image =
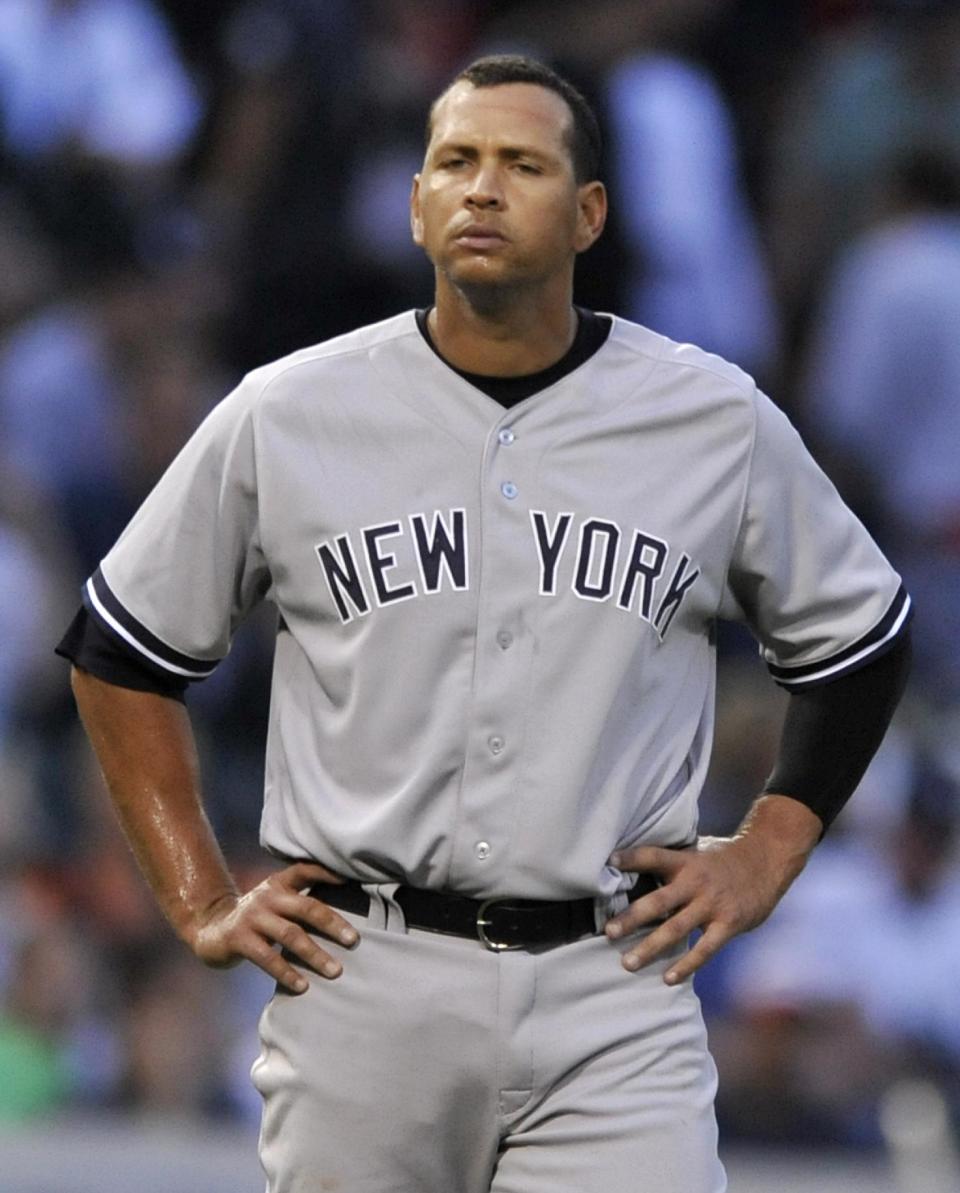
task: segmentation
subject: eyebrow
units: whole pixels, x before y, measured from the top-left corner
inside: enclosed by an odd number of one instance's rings
[[[559,162],[557,156],[547,151],[530,146],[518,145],[501,146],[497,151],[497,156],[506,160],[515,160],[526,157],[545,162],[554,163]],[[473,160],[479,156],[479,151],[474,144],[449,141],[439,143],[432,152],[431,157],[436,158],[447,153],[454,153]]]

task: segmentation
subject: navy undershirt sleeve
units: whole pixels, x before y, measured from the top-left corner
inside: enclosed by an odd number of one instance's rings
[[[188,681],[160,671],[118,638],[105,632],[88,613],[82,605],[55,650],[57,654],[69,660],[80,669],[117,686],[164,695],[185,703],[185,692]]]
[[[884,735],[906,685],[911,659],[910,630],[904,631],[894,648],[856,671],[812,689],[792,692],[786,713],[776,765],[764,788],[764,792],[788,795],[809,807],[823,822],[825,833],[858,785]]]

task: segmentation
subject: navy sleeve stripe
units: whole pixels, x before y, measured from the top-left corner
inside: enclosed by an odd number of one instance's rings
[[[197,659],[177,651],[155,636],[125,609],[110,589],[99,567],[84,587],[84,603],[97,622],[131,646],[145,658],[170,673],[190,679],[201,679],[210,675],[220,661]]]
[[[866,634],[856,642],[827,659],[790,668],[768,663],[771,675],[782,686],[788,689],[798,689],[831,680],[850,673],[886,652],[892,646],[911,619],[913,610],[911,600],[902,584],[893,601],[880,621]]]

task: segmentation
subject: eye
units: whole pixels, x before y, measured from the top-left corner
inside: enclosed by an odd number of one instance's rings
[[[467,164],[466,159],[461,157],[451,157],[441,160],[440,167],[444,169],[458,169]]]
[[[527,162],[516,162],[516,166],[519,171],[525,174],[532,175],[538,175],[542,172],[539,167]]]

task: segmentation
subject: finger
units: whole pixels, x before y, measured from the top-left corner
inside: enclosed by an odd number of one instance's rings
[[[317,945],[313,938],[298,924],[277,915],[259,916],[255,926],[250,926],[235,936],[232,946],[234,954],[247,958],[286,985],[299,992],[307,988],[306,978],[291,963],[298,960],[327,979],[337,978],[343,970],[339,961]],[[276,944],[281,946],[281,952],[276,951]]]
[[[345,883],[346,879],[318,863],[310,862],[297,862],[271,876],[274,882],[294,890],[302,890],[316,882],[331,882],[339,885]]]
[[[286,958],[265,939],[260,936],[250,940],[245,947],[238,949],[238,953],[243,956],[288,990],[298,994],[307,990],[309,984],[306,978],[291,965]]]
[[[265,891],[263,905],[271,912],[288,920],[300,921],[315,931],[348,947],[356,945],[360,939],[357,931],[350,923],[324,902],[306,894],[273,888]]]
[[[277,917],[276,923],[270,925],[267,934],[281,946],[284,953],[289,955],[284,958],[287,962],[292,957],[296,957],[306,965],[326,978],[331,979],[338,977],[342,971],[342,966],[338,960],[318,945],[315,939],[300,924]]]
[[[336,941],[346,947],[352,947],[359,943],[360,937],[353,925],[328,905],[320,900],[307,895],[297,896],[296,917],[315,931]]]
[[[702,922],[702,913],[694,904],[683,909],[669,918],[640,942],[623,954],[622,963],[628,970],[635,971],[684,942],[688,937]]]
[[[616,939],[649,924],[657,923],[666,919],[689,900],[689,896],[680,890],[676,883],[669,883],[632,903],[622,912],[610,918],[605,925],[605,931],[609,938]]]
[[[615,851],[610,858],[610,864],[619,869],[630,871],[648,872],[668,877],[672,876],[684,863],[688,850],[667,849],[653,846],[639,846]]]
[[[259,930],[266,931],[265,922],[260,916],[267,914],[279,917],[285,921],[295,921],[306,925],[312,930],[330,938],[347,947],[354,947],[359,942],[359,934],[352,924],[323,902],[309,895],[267,884],[256,892],[256,898],[250,900],[251,921]]]
[[[669,985],[679,984],[694,973],[720,950],[735,934],[732,930],[717,923],[712,923],[691,949],[673,965],[669,969],[664,976],[664,981]]]

